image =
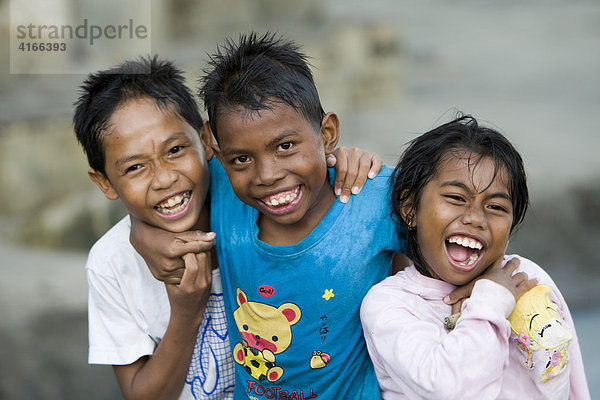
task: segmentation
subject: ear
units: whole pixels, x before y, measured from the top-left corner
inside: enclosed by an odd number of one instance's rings
[[[214,156],[214,152],[213,147],[214,140],[211,128],[210,129],[210,124],[207,118],[203,123],[203,125],[201,129],[200,136],[204,150],[206,159],[209,160]]]
[[[285,316],[288,321],[290,325],[294,325],[299,321],[301,317],[301,313],[300,309],[296,304],[292,303],[285,303],[278,307],[278,310]]]
[[[211,156],[215,156],[223,163],[221,156],[220,148],[217,141],[216,137],[212,131],[212,130],[209,119],[204,122],[204,130],[206,130],[207,134],[210,139],[210,152]],[[207,158],[208,160],[208,155]]]
[[[321,135],[322,135],[325,153],[327,155],[331,154],[337,145],[339,138],[339,119],[335,113],[327,113],[323,118],[321,124],[320,131]]]
[[[112,200],[116,200],[119,198],[119,194],[118,194],[109,180],[104,174],[94,169],[90,168],[88,171],[88,175],[92,181],[96,184],[105,195],[107,199]]]
[[[409,228],[410,229],[414,229],[416,226],[416,221],[415,210],[413,206],[413,202],[408,200],[406,200],[402,205],[401,210],[401,214],[402,220],[406,223]]]
[[[240,306],[248,301],[247,298],[246,294],[239,288],[237,288],[236,294],[236,298],[238,306]]]

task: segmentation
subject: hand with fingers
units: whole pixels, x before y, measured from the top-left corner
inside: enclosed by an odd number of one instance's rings
[[[198,327],[202,320],[203,314],[211,292],[212,276],[211,257],[209,251],[197,253],[187,253],[183,257],[185,267],[179,284],[165,284],[171,308],[171,318],[177,318],[181,321],[186,321]]]
[[[498,260],[483,273],[468,283],[457,288],[447,296],[443,301],[447,304],[452,305],[452,315],[460,312],[463,302],[470,297],[474,286],[477,281],[481,279],[489,279],[507,288],[517,300],[529,289],[537,285],[538,279],[529,279],[528,275],[524,272],[519,272],[514,274],[520,263],[519,259],[515,257],[511,259],[502,267],[503,257]]]
[[[144,259],[152,274],[156,279],[169,284],[179,284],[185,271],[184,254],[207,252],[213,248],[216,242],[214,232],[191,231],[178,233],[169,232],[149,225],[131,216],[131,223],[130,242],[136,250]]]
[[[538,278],[530,279],[525,272],[515,272],[520,263],[519,259],[515,257],[510,260],[502,267],[500,263],[496,263],[481,276],[482,279],[489,279],[507,288],[513,295],[516,301],[526,292],[538,284]]]
[[[339,147],[332,152],[327,158],[327,165],[331,167],[335,166],[336,170],[336,176],[334,186],[334,191],[342,203],[347,203],[351,194],[358,194],[362,189],[367,179],[373,179],[380,172],[383,163],[380,157],[375,153],[368,152],[358,148],[349,149],[345,147]]]

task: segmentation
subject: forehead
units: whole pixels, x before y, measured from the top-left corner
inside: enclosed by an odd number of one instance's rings
[[[157,150],[156,146],[160,143],[166,143],[177,137],[185,136],[194,143],[199,142],[199,136],[196,130],[179,115],[172,106],[159,107],[153,99],[145,98],[129,99],[117,108],[108,121],[107,127],[102,134],[102,144],[106,158],[117,157],[134,153],[139,154]]]
[[[237,106],[220,109],[216,115],[217,121],[218,131],[217,135],[220,141],[224,139],[229,140],[233,138],[239,139],[241,136],[246,137],[258,134],[278,134],[284,131],[292,131],[304,132],[308,130],[314,132],[314,130],[306,118],[292,107],[282,102],[277,102],[273,101],[266,104],[267,108],[258,110],[251,109],[241,106]]]
[[[507,169],[505,165],[494,160],[493,158],[464,150],[459,151],[449,151],[442,157],[437,167],[434,179],[440,181],[460,181],[475,189],[478,192],[482,192],[488,189],[492,189],[495,191],[502,190],[509,193],[509,177]]]
[[[161,129],[189,131],[187,130],[196,131],[180,115],[172,105],[159,106],[153,99],[147,98],[134,98],[126,101],[117,107],[108,120],[107,128],[104,133],[105,139],[116,133],[120,136],[135,135],[155,130],[155,132]]]
[[[137,98],[129,99],[118,105],[108,120],[109,122],[109,128],[123,130],[132,125],[138,126],[143,124],[150,125],[160,119],[167,117],[183,120],[172,105],[167,104],[163,107],[158,104],[154,99],[143,97]]]

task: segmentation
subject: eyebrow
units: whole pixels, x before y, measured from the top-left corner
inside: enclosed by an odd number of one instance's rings
[[[282,141],[290,138],[298,136],[297,131],[293,130],[284,131],[271,140],[267,145],[268,148],[273,147]],[[243,154],[249,152],[245,149],[237,148],[227,148],[222,151],[222,156],[230,156],[238,154]]]
[[[129,163],[134,160],[142,158],[142,155],[136,154],[128,156],[127,156],[120,158],[115,161],[115,164],[120,167],[121,166]]]
[[[134,155],[125,156],[116,160],[115,163],[118,167],[124,164],[127,164],[132,161],[138,159],[143,158],[143,154],[132,154]],[[175,141],[182,136],[187,138],[186,132],[175,132],[170,136],[163,142],[160,144],[163,146],[167,146],[171,143]]]
[[[458,187],[466,191],[467,192],[471,193],[472,191],[469,187],[462,182],[460,181],[446,181],[448,182],[444,182],[440,185],[443,187],[450,186]],[[513,201],[511,197],[508,193],[504,192],[493,192],[487,197],[492,198],[501,198],[505,199],[509,201]]]

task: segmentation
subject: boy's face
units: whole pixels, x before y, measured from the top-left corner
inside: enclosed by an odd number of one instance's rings
[[[209,180],[208,169],[201,141],[197,132],[169,106],[162,110],[151,99],[143,98],[131,100],[118,108],[110,118],[108,128],[103,137],[103,145],[105,153],[105,176],[94,170],[88,171],[91,178],[111,200],[120,199],[133,216],[147,223],[172,232],[179,232],[191,229],[197,224],[206,197]]]
[[[433,277],[457,285],[461,285],[470,281],[505,254],[513,218],[513,207],[507,184],[507,170],[503,167],[498,171],[498,175],[494,178],[494,162],[489,158],[482,158],[476,166],[477,156],[466,153],[459,157],[452,156],[442,163],[435,178],[426,185],[421,196],[415,219],[418,244],[426,267]]]
[[[336,115],[330,113],[325,116],[317,133],[306,119],[289,106],[281,103],[272,103],[272,109],[262,110],[258,113],[249,113],[246,109],[226,110],[218,116],[218,127],[219,149],[215,149],[217,154],[227,173],[235,193],[245,203],[259,210],[261,214],[261,227],[299,224],[313,227],[318,224],[335,199],[332,189],[327,180],[326,155],[334,149],[338,139],[339,122]]]

